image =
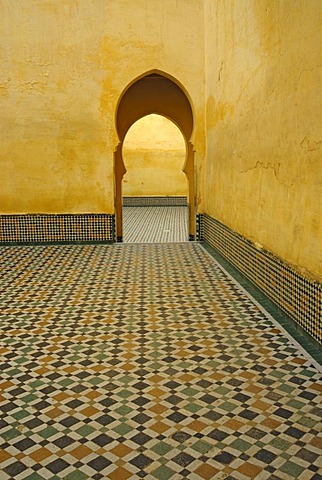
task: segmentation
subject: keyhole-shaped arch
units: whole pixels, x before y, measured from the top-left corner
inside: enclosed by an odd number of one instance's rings
[[[194,149],[190,141],[194,126],[192,106],[184,89],[174,78],[158,70],[153,70],[139,77],[126,87],[119,100],[116,111],[116,126],[119,142],[114,153],[115,193],[116,233],[118,241],[122,241],[123,236],[122,213],[122,180],[126,170],[123,159],[123,145],[125,137],[130,127],[139,119],[150,114],[158,114],[166,117],[175,123],[181,131],[185,139],[186,145],[186,160],[183,170],[187,177],[188,181],[189,225],[189,240],[195,240],[195,212],[194,206],[195,202],[194,175]]]

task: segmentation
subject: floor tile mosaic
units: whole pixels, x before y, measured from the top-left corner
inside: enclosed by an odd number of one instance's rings
[[[123,242],[128,243],[154,243],[183,242],[189,240],[188,227],[188,207],[184,206],[156,206],[144,207],[141,206],[137,207],[123,207]]]
[[[1,278],[0,352],[1,356],[0,425],[0,478],[19,480],[64,479],[68,480],[103,479],[200,480],[204,479],[231,480],[322,480],[322,376],[317,364],[286,337],[270,318],[198,243],[180,243],[1,247],[0,252]]]

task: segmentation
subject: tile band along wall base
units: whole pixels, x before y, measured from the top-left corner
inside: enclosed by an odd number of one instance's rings
[[[143,207],[150,206],[186,206],[188,205],[187,201],[187,197],[181,196],[176,197],[174,196],[169,197],[165,196],[142,196],[140,197],[123,197],[123,206],[145,206]]]
[[[321,324],[322,312],[322,283],[311,281],[302,276],[289,265],[266,250],[258,250],[253,243],[241,235],[227,227],[207,214],[203,214],[198,216],[199,224],[199,237],[213,247],[238,269],[274,302],[281,308],[302,328],[322,345],[322,328]]]
[[[8,215],[0,215],[0,244],[21,243],[36,243],[97,242],[113,242],[115,237],[115,222],[113,214],[92,214],[30,214]]]

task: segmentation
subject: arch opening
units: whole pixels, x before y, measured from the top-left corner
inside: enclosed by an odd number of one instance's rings
[[[120,141],[115,150],[114,155],[115,195],[116,231],[117,241],[123,241],[122,188],[123,177],[126,173],[126,167],[123,158],[123,149],[125,138],[130,128],[139,120],[152,114],[168,118],[180,129],[186,144],[186,156],[183,170],[188,180],[189,233],[189,239],[194,241],[196,228],[195,223],[194,160],[194,151],[193,146],[190,142],[194,124],[192,107],[187,95],[177,82],[158,71],[150,71],[132,82],[124,91],[120,98],[116,112],[116,127],[118,135]]]
[[[163,242],[188,241],[188,221],[187,208],[188,185],[187,178],[183,170],[186,157],[186,143],[182,133],[172,121],[160,115],[151,114],[142,118],[132,125],[126,134],[123,146],[123,155],[126,171],[122,184],[123,206],[123,242]]]

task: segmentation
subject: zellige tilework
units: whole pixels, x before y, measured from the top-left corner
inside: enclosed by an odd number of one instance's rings
[[[183,206],[178,207],[172,206],[168,207],[163,206],[141,207],[123,207],[123,241],[127,243],[156,243],[183,242],[189,240],[188,227],[188,208]]]
[[[63,242],[113,242],[115,234],[114,229],[114,215],[108,214],[24,214],[19,215],[0,215],[0,243],[47,243],[52,242],[56,243]]]
[[[280,331],[265,313],[217,264],[197,243],[33,246],[1,247],[0,336],[1,371],[0,410],[0,439],[1,480],[82,479],[163,479],[290,480],[321,480],[322,463],[321,456],[322,376],[315,363]]]
[[[187,197],[183,196],[141,196],[139,197],[123,197],[123,206],[128,207],[132,207],[139,206],[143,207],[156,206],[187,206]]]
[[[199,232],[203,239],[213,247],[237,268],[292,318],[316,341],[322,344],[322,284],[304,277],[287,264],[266,250],[256,248],[253,243],[208,215],[199,216]]]

